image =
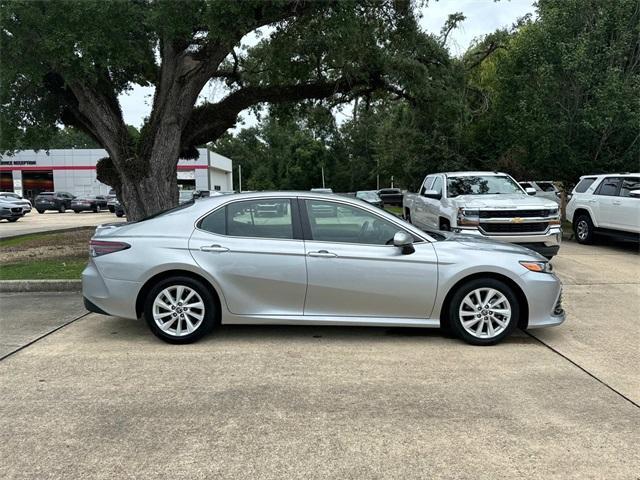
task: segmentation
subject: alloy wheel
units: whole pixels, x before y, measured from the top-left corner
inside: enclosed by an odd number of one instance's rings
[[[582,240],[586,240],[588,236],[589,232],[589,226],[585,219],[583,219],[578,222],[576,229],[576,233],[579,239]]]
[[[156,297],[153,303],[152,310],[153,318],[156,324],[162,331],[171,336],[178,337],[189,335],[198,329],[202,324],[205,314],[205,305],[201,297],[193,288],[183,285],[172,285],[162,290]]]
[[[507,298],[498,290],[491,288],[477,288],[466,295],[460,305],[459,312],[459,317],[462,327],[471,335],[477,338],[486,339],[490,339],[498,336],[508,327],[512,314],[512,308]]]

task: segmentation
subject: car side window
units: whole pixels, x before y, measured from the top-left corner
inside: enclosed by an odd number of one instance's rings
[[[436,177],[432,187],[431,186],[431,190],[433,190],[437,192],[438,194],[442,194],[442,190],[443,186],[442,178],[439,176],[437,177]]]
[[[589,187],[593,184],[596,179],[596,178],[592,177],[588,177],[580,180],[578,184],[576,186],[574,190],[575,193],[583,193],[587,191]]]
[[[630,197],[630,192],[634,190],[640,190],[640,178],[629,177],[629,178],[623,178],[619,196],[624,197]]]
[[[271,238],[293,239],[293,227],[291,211],[291,204],[289,199],[266,199],[233,202],[211,213],[200,222],[200,228],[217,234],[242,237]]]
[[[427,190],[429,190],[433,182],[433,177],[428,177],[430,176],[426,177],[421,188],[420,193],[420,194],[424,194]]]
[[[333,242],[378,245],[386,245],[391,243],[396,232],[401,231],[399,227],[363,209],[339,203],[317,200],[306,200],[306,208],[311,230],[312,240]]]
[[[595,195],[610,196],[617,196],[618,192],[621,181],[621,178],[609,177],[604,179],[595,191]]]

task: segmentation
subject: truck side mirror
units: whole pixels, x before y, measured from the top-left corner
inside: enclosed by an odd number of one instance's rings
[[[435,190],[425,190],[423,194],[421,194],[425,197],[435,199],[441,199],[442,195],[441,193]]]

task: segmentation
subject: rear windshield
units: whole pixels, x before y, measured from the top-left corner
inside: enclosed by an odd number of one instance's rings
[[[175,212],[191,207],[195,204],[195,200],[192,199],[177,206],[167,209],[161,211],[151,215],[137,221],[140,222],[148,220],[169,214]]]
[[[581,179],[579,183],[576,186],[574,190],[575,193],[583,193],[593,184],[596,179],[595,177],[588,177]]]

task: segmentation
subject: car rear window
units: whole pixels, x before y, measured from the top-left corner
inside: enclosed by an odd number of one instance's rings
[[[620,191],[619,195],[623,197],[630,197],[630,192],[634,190],[640,190],[640,178],[631,177],[629,178],[624,178]]]
[[[583,193],[593,184],[596,179],[595,177],[588,177],[581,179],[574,189],[575,194],[576,193]]]
[[[603,180],[597,188],[594,195],[611,196],[617,196],[618,192],[621,182],[621,178],[609,177]]]

